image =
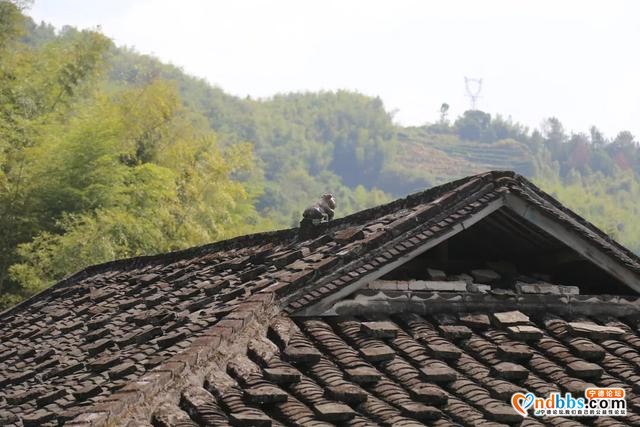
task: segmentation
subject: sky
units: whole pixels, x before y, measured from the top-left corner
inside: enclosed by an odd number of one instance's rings
[[[492,114],[499,114],[536,129],[546,117],[557,116],[568,130],[585,133],[593,124],[612,137],[624,129],[640,137],[640,58],[638,54],[640,1],[456,0],[444,1],[308,0],[202,0],[35,0],[28,13],[37,21],[46,21],[58,27],[70,25],[82,28],[98,28],[119,45],[125,45],[181,67],[185,72],[202,78],[232,94],[260,98],[284,92],[346,89],[380,97],[399,125],[420,125],[438,120],[441,103],[448,102],[453,119],[471,106],[465,91],[465,77],[483,80],[477,108]]]

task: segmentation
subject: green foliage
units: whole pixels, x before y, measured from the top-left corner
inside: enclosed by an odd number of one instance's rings
[[[607,177],[600,173],[583,176],[574,170],[567,179],[563,180],[558,176],[549,176],[536,179],[536,184],[560,200],[568,207],[592,222],[615,239],[636,252],[640,252],[640,223],[636,220],[640,214],[640,184],[633,173],[619,171],[612,176]]]
[[[111,41],[98,33],[66,27],[58,33],[48,24],[35,25],[14,3],[0,0],[0,307],[11,305],[85,266],[124,257],[170,251],[256,231],[297,225],[302,211],[326,191],[336,195],[338,217],[453,179],[491,169],[511,169],[533,178],[543,188],[635,250],[640,252],[640,229],[636,220],[640,206],[640,149],[633,135],[623,131],[610,141],[594,126],[585,134],[568,134],[557,117],[548,119],[540,131],[531,131],[510,119],[472,110],[449,122],[449,105],[443,102],[439,122],[408,129],[395,125],[380,99],[346,91],[284,94],[261,100],[237,98],[152,57],[114,46]]]
[[[18,259],[17,245],[28,241],[51,222],[49,208],[35,207],[30,194],[33,178],[37,172],[32,166],[32,153],[47,144],[47,140],[55,136],[48,133],[49,124],[61,121],[73,111],[71,106],[77,96],[87,89],[103,64],[104,54],[111,41],[96,33],[82,32],[66,37],[66,41],[52,40],[37,46],[28,45],[23,38],[29,24],[12,3],[1,1],[0,47],[0,255],[0,291],[21,292],[18,284],[8,280],[8,267]],[[53,205],[58,205],[63,201],[55,200]]]
[[[30,240],[17,246],[21,262],[10,267],[11,278],[28,293],[34,292],[53,280],[60,279],[78,267],[119,258],[173,250],[225,238],[263,226],[255,214],[248,193],[243,184],[231,179],[232,173],[252,169],[251,149],[245,145],[235,145],[222,154],[213,134],[205,127],[199,128],[194,125],[194,114],[183,108],[174,89],[166,83],[154,82],[141,89],[124,90],[110,95],[99,94],[90,102],[82,102],[82,110],[64,122],[49,124],[47,134],[56,136],[29,149],[26,154],[29,172],[24,190],[27,211],[41,213],[34,221],[43,229]]]
[[[104,80],[105,59],[113,47],[110,41],[99,34],[68,29],[55,37],[42,30],[37,37],[22,37],[19,30],[5,35],[0,109],[0,304],[11,304],[84,266],[124,257],[174,250],[276,226],[258,215],[253,206],[261,186],[250,144],[240,143],[223,147],[203,116],[185,106],[174,83],[152,78],[138,85],[122,85]],[[241,181],[256,177],[256,182]]]
[[[203,80],[187,76],[174,66],[163,64],[154,58],[123,49],[116,49],[111,60],[110,80],[134,86],[144,84],[153,76],[175,81],[186,105],[204,115],[225,146],[245,140],[253,144],[259,169],[253,180],[260,174],[266,181],[264,185],[258,185],[265,190],[258,198],[257,208],[265,215],[284,225],[298,224],[300,212],[322,194],[328,192],[344,195],[344,200],[339,200],[341,214],[345,214],[371,206],[383,193],[398,187],[397,179],[389,179],[388,171],[395,168],[394,155],[397,149],[396,128],[379,99],[345,91],[278,95],[265,100],[240,99],[227,94]],[[368,192],[368,197],[354,197],[353,192],[359,184]]]
[[[457,119],[454,126],[459,136],[463,139],[477,141],[490,141],[495,140],[495,134],[492,130],[491,126],[491,118],[490,114],[477,110],[469,110],[464,112],[463,116]]]
[[[22,33],[25,23],[25,18],[22,14],[19,8],[15,3],[7,1],[0,1],[0,51],[6,49],[7,45],[13,41],[16,37]]]

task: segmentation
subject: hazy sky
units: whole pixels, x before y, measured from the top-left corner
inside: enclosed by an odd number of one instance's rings
[[[568,129],[585,132],[594,123],[610,136],[625,128],[640,136],[640,1],[484,1],[374,1],[232,0],[224,1],[169,0],[36,0],[29,13],[38,21],[43,20],[58,26],[99,27],[119,45],[133,46],[142,53],[151,53],[234,94],[264,97],[283,91],[350,89],[382,98],[387,109],[395,111],[398,123],[415,125],[437,120],[440,103],[449,102],[453,116],[469,108],[469,101],[465,95],[464,76],[484,79],[478,108],[493,113],[499,113],[536,128],[546,116],[557,115]]]

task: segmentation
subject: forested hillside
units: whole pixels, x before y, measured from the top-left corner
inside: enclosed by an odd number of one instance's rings
[[[636,219],[640,209],[640,149],[632,134],[623,131],[609,140],[594,127],[587,135],[566,133],[558,119],[550,118],[540,130],[529,130],[515,122],[476,110],[449,121],[445,107],[439,122],[405,129],[396,125],[380,99],[346,91],[284,94],[260,100],[237,98],[172,66],[116,45],[99,33],[66,28],[58,32],[46,24],[36,25],[10,2],[0,0],[0,307],[11,305],[84,266],[119,258],[168,251],[257,231],[297,225],[303,209],[325,191],[336,194],[339,216],[466,175],[490,169],[513,169],[531,178],[543,188],[638,252],[640,248],[640,226]]]

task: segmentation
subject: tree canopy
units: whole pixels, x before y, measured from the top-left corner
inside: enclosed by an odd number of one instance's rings
[[[256,214],[254,206],[257,190],[239,177],[252,177],[256,168],[251,144],[243,143],[223,146],[203,115],[185,106],[174,81],[151,79],[138,85],[119,84],[104,77],[114,47],[108,39],[96,32],[80,32],[70,29],[44,39],[29,32],[35,30],[13,4],[0,1],[0,7],[12,13],[2,13],[2,51],[0,55],[0,204],[0,288],[4,305],[14,302],[69,274],[80,267],[123,257],[173,250],[275,226]]]
[[[34,23],[12,2],[0,0],[0,307],[13,304],[81,268],[118,258],[170,251],[256,231],[297,225],[303,210],[320,195],[330,191],[337,198],[339,217],[452,179],[490,169],[512,169],[533,179],[544,189],[636,251],[640,251],[640,230],[635,221],[640,209],[640,149],[634,135],[625,130],[610,139],[594,126],[585,133],[569,133],[558,118],[547,118],[540,130],[531,130],[508,118],[473,110],[449,121],[449,103],[433,102],[441,110],[439,121],[414,128],[398,126],[379,98],[348,91],[279,94],[267,99],[238,98],[153,57],[116,46],[100,33],[66,27],[57,32],[51,25]]]

